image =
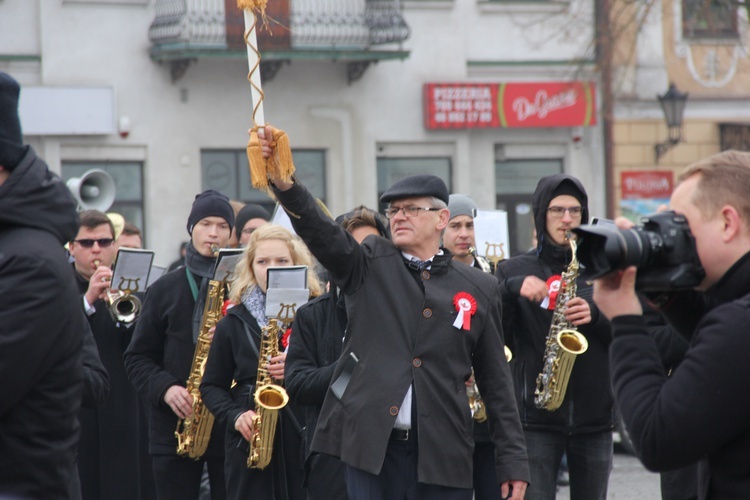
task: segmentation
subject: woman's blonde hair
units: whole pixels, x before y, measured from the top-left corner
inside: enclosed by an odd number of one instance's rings
[[[230,300],[237,304],[241,303],[243,294],[250,288],[258,284],[252,268],[252,264],[254,260],[259,242],[267,240],[279,240],[286,244],[291,254],[293,265],[308,265],[308,287],[312,298],[322,294],[323,288],[313,268],[312,255],[301,239],[282,226],[268,223],[261,226],[253,232],[235,269],[235,279],[231,284]]]

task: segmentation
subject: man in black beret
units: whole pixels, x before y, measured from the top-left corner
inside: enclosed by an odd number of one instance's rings
[[[226,196],[214,190],[206,190],[195,197],[187,222],[187,230],[191,237],[186,249],[185,265],[167,273],[148,288],[139,319],[124,358],[127,375],[143,399],[150,403],[150,450],[158,498],[198,499],[203,468],[207,462],[210,481],[212,499],[225,498],[224,472],[223,421],[213,424],[207,451],[197,461],[177,453],[177,440],[175,436],[178,421],[193,414],[193,398],[185,386],[190,375],[197,339],[201,328],[209,283],[212,278],[216,261],[215,250],[227,246],[235,220],[234,212]]]
[[[443,180],[431,175],[410,176],[395,183],[383,194],[392,241],[376,235],[367,236],[360,245],[347,231],[324,215],[309,192],[295,180],[282,179],[270,173],[275,196],[291,216],[292,225],[346,296],[347,334],[325,398],[312,443],[312,451],[340,457],[344,465],[349,499],[419,498],[468,500],[472,499],[472,420],[464,385],[474,367],[480,391],[484,398],[498,456],[496,472],[504,495],[516,500],[523,498],[528,480],[527,457],[502,338],[498,281],[479,270],[452,261],[452,257],[439,249],[441,234],[449,219],[448,190]],[[259,133],[264,157],[270,157],[280,145],[266,140],[275,131],[268,126]]]

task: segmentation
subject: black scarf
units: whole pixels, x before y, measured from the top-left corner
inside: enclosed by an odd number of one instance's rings
[[[206,297],[208,292],[208,283],[212,279],[216,261],[216,257],[206,257],[198,253],[190,240],[186,248],[185,266],[197,281],[200,277],[199,291],[193,311],[193,341],[196,342],[201,328]]]

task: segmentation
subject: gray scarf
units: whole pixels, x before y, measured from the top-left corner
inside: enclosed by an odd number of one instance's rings
[[[193,341],[196,342],[201,329],[206,298],[208,291],[208,282],[212,279],[216,261],[216,257],[206,257],[198,253],[190,240],[186,248],[185,266],[193,276],[199,286],[199,290],[193,311],[192,323],[193,327]]]
[[[268,326],[268,320],[265,314],[266,294],[256,285],[246,289],[241,298],[243,304],[256,321],[260,328]]]

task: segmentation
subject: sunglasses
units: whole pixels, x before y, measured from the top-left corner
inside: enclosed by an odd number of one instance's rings
[[[92,248],[97,242],[100,248],[106,248],[112,245],[115,239],[112,238],[102,238],[98,239],[78,239],[73,241],[78,244],[84,248]]]

